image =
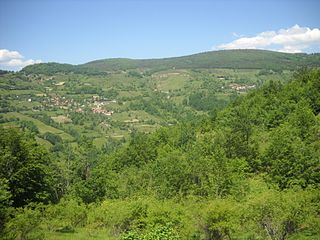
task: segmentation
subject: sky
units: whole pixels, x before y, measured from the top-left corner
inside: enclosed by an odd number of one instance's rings
[[[79,64],[99,59],[122,57],[139,59],[146,58],[160,58],[187,55],[206,51],[243,48],[264,49],[294,53],[299,52],[320,52],[320,0],[314,0],[143,0],[0,0],[0,69],[18,70],[27,65],[42,62],[57,62],[75,64]]]

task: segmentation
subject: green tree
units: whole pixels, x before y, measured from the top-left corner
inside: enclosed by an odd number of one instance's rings
[[[30,240],[45,239],[44,234],[40,226],[40,224],[43,218],[40,208],[38,206],[34,205],[35,206],[22,208],[17,209],[13,218],[8,221],[5,226],[5,239],[9,239]]]
[[[267,172],[269,172],[272,180],[279,184],[280,188],[286,188],[297,184],[305,187],[309,184],[313,184],[318,183],[320,179],[316,170],[319,165],[317,154],[319,152],[313,149],[312,145],[306,143],[299,137],[301,130],[294,127],[288,124],[283,124],[271,132],[270,144],[266,151],[264,164]]]
[[[236,209],[238,208],[236,203],[230,200],[218,200],[212,202],[206,209],[204,226],[203,226],[205,234],[205,240],[214,240],[231,239],[234,232],[238,230],[239,224],[239,211]]]
[[[51,168],[49,166],[49,157],[45,149],[39,146],[32,137],[15,129],[0,129],[0,178],[8,180],[8,182],[10,193],[12,194],[13,206],[17,207],[22,206],[31,202],[44,202],[52,200],[52,183],[50,175]]]
[[[0,238],[3,232],[4,225],[8,217],[9,212],[8,209],[10,207],[11,203],[11,194],[9,190],[8,181],[7,179],[0,179]]]
[[[191,184],[190,178],[191,174],[190,168],[183,152],[173,148],[166,146],[159,150],[159,155],[157,159],[152,163],[151,168],[151,176],[153,187],[160,196],[164,198],[169,198],[179,194],[183,196],[187,194]]]
[[[315,195],[313,191],[310,199],[310,192],[295,188],[297,189],[291,189],[283,192],[271,189],[266,190],[259,194],[251,195],[244,207],[244,215],[243,217],[245,229],[249,232],[255,232],[255,236],[266,239],[279,240],[285,240],[302,228],[310,227],[315,225],[308,225],[307,223],[314,214],[314,211],[317,206],[309,206],[314,200]]]

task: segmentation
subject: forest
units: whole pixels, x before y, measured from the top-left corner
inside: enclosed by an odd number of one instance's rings
[[[170,69],[174,68],[181,69],[221,68],[236,69],[259,69],[264,68],[276,70],[287,69],[295,69],[297,65],[305,67],[319,67],[320,54],[318,53],[311,54],[301,53],[291,54],[280,52],[256,49],[232,49],[234,50],[210,51],[186,56],[157,59],[142,59],[116,58],[97,60],[83,64],[77,65],[53,63],[46,63],[27,66],[22,71],[26,73],[48,73],[52,75],[59,72],[67,72],[72,71],[76,73],[92,74],[93,75],[105,74],[106,72],[111,71],[142,68],[149,69],[149,74],[155,71]]]
[[[131,129],[129,137],[120,141],[109,139],[103,148],[98,148],[89,135],[77,134],[77,144],[70,144],[65,136],[43,131],[33,124],[46,120],[50,122],[53,118],[38,115],[37,120],[30,122],[27,117],[15,127],[0,126],[0,239],[66,239],[171,240],[270,239],[275,240],[320,239],[320,69],[302,68],[293,73],[288,80],[276,78],[265,80],[258,88],[243,94],[232,94],[230,98],[222,100],[213,94],[214,90],[195,92],[182,102],[186,109],[192,107],[197,110],[205,110],[208,114],[195,114],[192,110],[188,117],[178,118],[181,112],[174,104],[155,98],[149,102],[135,97],[129,108],[136,110],[143,109],[151,114],[163,116],[162,112],[169,112],[175,124],[159,126],[153,131],[147,132]],[[10,110],[9,98],[1,103],[4,114]],[[50,149],[39,143],[39,136],[50,143]],[[131,72],[129,77],[133,77],[139,82],[144,77]],[[72,119],[77,119],[77,113],[73,113]],[[222,89],[219,83],[215,89]],[[60,125],[56,123],[55,127],[59,130]],[[262,75],[271,73],[260,71]],[[212,102],[219,103],[218,108]]]

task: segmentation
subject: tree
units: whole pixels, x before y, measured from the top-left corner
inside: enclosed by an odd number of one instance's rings
[[[309,206],[313,201],[317,201],[316,196],[313,191],[304,191],[298,188],[280,192],[273,189],[269,189],[257,194],[249,196],[248,200],[243,209],[244,213],[243,218],[245,229],[249,232],[255,232],[256,239],[257,238],[276,240],[283,240],[287,239],[299,229],[308,227],[307,223],[314,213],[312,212],[319,206]]]
[[[254,122],[252,116],[250,109],[246,104],[239,104],[241,105],[225,110],[222,115],[218,121],[220,121],[222,126],[224,125],[224,131],[226,136],[225,141],[226,154],[228,158],[244,158],[250,161],[252,159],[256,157],[255,143],[252,138]]]
[[[299,185],[305,187],[309,184],[314,184],[319,183],[320,177],[316,172],[319,165],[317,153],[319,153],[312,145],[305,142],[299,137],[301,130],[294,127],[288,124],[283,124],[271,132],[270,144],[266,151],[264,163],[265,165],[265,171],[269,172],[272,180],[278,184],[280,188],[284,189],[293,185]]]
[[[174,149],[166,146],[163,148],[158,150],[159,154],[158,158],[155,160],[151,166],[151,177],[153,182],[153,186],[156,190],[160,197],[165,198],[169,198],[179,194],[183,196],[187,194],[191,184],[190,177],[190,168],[186,159],[183,153],[177,149]]]
[[[203,226],[205,234],[205,240],[213,240],[232,239],[232,235],[237,229],[239,225],[239,211],[237,211],[237,204],[230,200],[217,200],[212,202],[206,209],[206,214],[204,226]]]
[[[4,129],[0,128],[0,178],[7,180],[10,192],[12,194],[13,206],[18,207],[23,206],[31,202],[46,202],[51,199],[52,185],[50,174],[49,159],[48,154],[45,149],[37,145],[33,137],[15,129]]]
[[[8,209],[11,204],[11,199],[10,201],[11,195],[11,194],[9,190],[8,181],[5,179],[0,179],[0,237],[1,237],[3,230],[4,224],[6,221],[8,217]]]

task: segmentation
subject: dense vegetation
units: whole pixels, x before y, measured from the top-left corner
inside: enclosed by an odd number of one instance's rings
[[[133,69],[145,69],[149,70],[147,74],[157,71],[170,69],[174,68],[179,69],[212,68],[248,69],[271,69],[275,70],[290,69],[294,69],[297,67],[309,66],[310,67],[319,67],[320,55],[318,54],[292,54],[268,51],[264,50],[226,50],[222,51],[214,51],[196,54],[188,56],[159,59],[148,59],[138,60],[122,58],[99,60],[80,65],[60,64],[56,63],[38,64],[25,67],[22,71],[28,74],[33,73],[48,73],[53,74],[59,72],[71,72],[89,74],[101,74],[104,72],[109,71]]]
[[[77,144],[73,145],[53,134],[44,132],[42,136],[56,147],[50,151],[36,143],[37,130],[28,122],[20,122],[19,129],[9,127],[1,128],[0,149],[0,200],[1,236],[5,239],[120,239],[124,240],[169,239],[201,239],[205,240],[226,239],[318,239],[320,235],[320,194],[319,190],[320,170],[320,71],[316,69],[298,71],[287,83],[276,79],[268,81],[256,90],[235,98],[227,107],[223,108],[226,103],[220,102],[221,107],[186,120],[177,118],[177,123],[173,126],[159,128],[150,134],[133,130],[127,141],[121,142],[110,140],[103,149],[97,148],[90,137],[82,135],[78,136]],[[199,98],[209,103],[217,100],[201,87],[201,93],[192,95],[183,103],[200,109]],[[150,101],[136,101],[132,107],[150,109],[146,111],[156,111],[161,108],[151,108],[163,104],[164,112],[168,106],[158,99]],[[180,115],[179,111],[172,107],[171,112]],[[212,91],[222,87],[214,85]],[[210,82],[203,81],[206,87]],[[209,75],[202,73],[204,78]]]
[[[85,66],[81,67],[69,64],[63,64],[52,62],[48,63],[41,63],[25,67],[22,71],[26,73],[27,74],[38,74],[45,73],[49,75],[53,75],[57,73],[67,73],[71,72],[81,74],[98,75],[102,75],[103,73],[101,72]]]

